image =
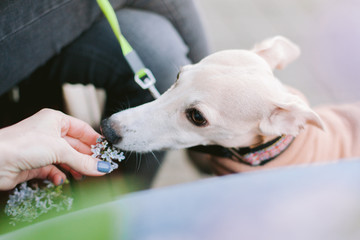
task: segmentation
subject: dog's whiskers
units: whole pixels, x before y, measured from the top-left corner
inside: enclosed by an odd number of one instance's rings
[[[159,160],[153,151],[150,151],[151,155],[152,154],[158,165],[159,167],[160,165],[160,161]]]
[[[129,151],[131,152],[126,152],[128,160],[132,155],[133,153],[133,151]]]
[[[137,170],[135,171],[139,172],[142,160],[142,155],[140,152],[139,157],[139,162],[137,159],[136,163],[137,167],[136,166]]]

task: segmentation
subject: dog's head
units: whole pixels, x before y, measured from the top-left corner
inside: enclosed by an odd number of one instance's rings
[[[205,58],[197,64],[184,66],[179,73],[176,81],[171,88],[155,101],[116,113],[108,119],[103,121],[102,128],[103,134],[120,149],[141,152],[172,148],[184,148],[197,145],[210,145],[215,144],[227,147],[242,147],[256,144],[262,136],[276,136],[284,134],[297,135],[306,124],[312,124],[322,129],[322,124],[317,114],[311,110],[301,98],[289,92],[277,79],[273,74],[273,68],[281,69],[296,58],[300,52],[298,47],[284,37],[276,37],[267,40],[257,45],[251,50],[228,50],[215,53]]]

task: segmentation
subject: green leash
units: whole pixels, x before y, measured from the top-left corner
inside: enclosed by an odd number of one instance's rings
[[[148,89],[154,98],[156,99],[161,96],[155,86],[156,80],[154,76],[151,71],[147,68],[145,66],[134,49],[131,46],[122,34],[120,28],[115,12],[108,0],[97,0],[98,4],[108,21],[115,35],[118,40],[122,50],[124,56],[131,68],[134,73],[134,79],[137,84],[143,89]]]

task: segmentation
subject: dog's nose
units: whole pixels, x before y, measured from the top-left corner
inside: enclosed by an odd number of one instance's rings
[[[103,135],[111,144],[115,144],[119,143],[122,139],[122,138],[118,132],[112,127],[111,121],[108,117],[107,119],[102,120],[100,128]]]

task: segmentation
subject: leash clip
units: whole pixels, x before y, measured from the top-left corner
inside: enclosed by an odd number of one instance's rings
[[[134,77],[135,81],[141,88],[145,90],[146,89],[150,88],[151,86],[155,84],[156,80],[152,73],[149,69],[145,68],[143,68],[136,73]]]
[[[159,96],[160,98],[160,93],[158,91],[155,87],[156,80],[154,76],[151,71],[147,68],[142,68],[134,75],[134,79],[137,84],[143,89],[146,90],[147,88],[155,99],[157,99]]]

